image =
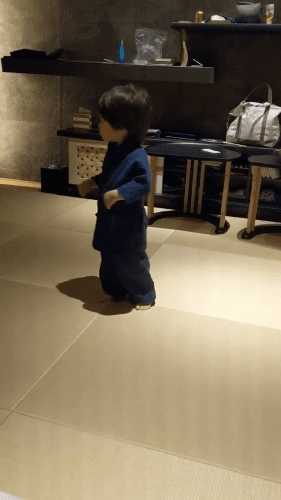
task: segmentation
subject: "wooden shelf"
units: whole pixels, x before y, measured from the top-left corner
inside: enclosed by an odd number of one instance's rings
[[[220,34],[220,33],[229,34],[256,34],[265,33],[269,34],[274,33],[281,33],[281,24],[268,24],[234,23],[227,24],[213,23],[205,23],[171,22],[171,28],[175,30],[180,30],[184,29],[186,32],[194,34],[211,34],[215,33]]]
[[[214,83],[214,68],[210,67],[188,67],[173,66],[169,67],[152,65],[136,65],[131,63],[123,64],[116,64],[103,62],[85,61],[69,61],[61,59],[55,60],[41,59],[20,59],[9,56],[6,56],[1,59],[3,72],[33,74],[40,74],[58,76],[69,76],[83,78],[98,78],[127,80],[138,81],[163,81],[178,82],[201,83],[207,84]]]

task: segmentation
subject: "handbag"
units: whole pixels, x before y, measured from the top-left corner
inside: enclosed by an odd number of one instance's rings
[[[258,86],[250,92],[246,99],[242,102],[228,114],[227,127],[226,142],[252,146],[265,147],[273,147],[280,142],[280,125],[279,116],[281,112],[281,107],[272,104],[272,88],[266,83]],[[266,84],[268,88],[268,101],[263,103],[251,102],[246,102],[250,95],[257,89]]]
[[[236,5],[236,22],[239,23],[261,23],[261,20],[262,8],[260,3],[254,3],[246,1],[240,1],[238,5]]]

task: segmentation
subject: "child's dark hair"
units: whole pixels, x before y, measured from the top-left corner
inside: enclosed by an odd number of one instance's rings
[[[111,90],[104,93],[100,98],[98,102],[98,110],[103,119],[109,123],[114,130],[127,129],[129,137],[133,137],[139,144],[145,143],[146,134],[149,128],[152,108],[150,98],[148,92],[143,88],[139,87],[132,83],[130,83],[124,86],[114,86]]]

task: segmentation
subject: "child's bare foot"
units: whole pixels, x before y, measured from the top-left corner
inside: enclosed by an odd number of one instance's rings
[[[141,304],[136,304],[135,307],[135,309],[140,310],[146,310],[150,308],[151,308],[151,304],[145,304],[147,305]]]

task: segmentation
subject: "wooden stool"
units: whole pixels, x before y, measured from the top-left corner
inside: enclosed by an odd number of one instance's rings
[[[257,213],[260,190],[262,178],[262,167],[277,167],[281,168],[281,164],[279,158],[273,155],[260,155],[256,156],[250,156],[249,159],[250,167],[252,168],[253,174],[250,201],[248,213],[247,229],[242,234],[241,238],[246,239],[251,239],[255,236],[259,234],[268,233],[277,233],[281,232],[281,226],[275,225],[260,225],[255,228],[255,222]]]
[[[210,222],[216,227],[216,234],[225,234],[229,228],[229,224],[225,219],[226,214],[231,170],[233,159],[241,158],[241,153],[229,150],[221,146],[197,145],[193,145],[181,142],[182,143],[167,143],[147,148],[146,151],[150,158],[151,183],[152,185],[151,190],[148,196],[148,220],[150,225],[160,218],[171,217],[180,217],[185,216],[189,218],[195,218]],[[185,186],[183,211],[177,211],[160,212],[154,215],[154,206],[155,186],[157,163],[156,157],[179,157],[187,159],[186,177]],[[220,217],[208,214],[201,215],[206,162],[215,160],[219,162],[226,163],[224,184],[221,207],[221,212]],[[192,183],[191,180],[192,161],[193,163],[193,168]],[[197,206],[196,203],[196,194],[198,190]]]

